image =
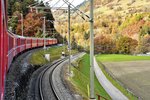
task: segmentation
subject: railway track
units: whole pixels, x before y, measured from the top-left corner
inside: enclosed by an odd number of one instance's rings
[[[47,64],[40,68],[33,74],[32,79],[30,83],[31,85],[29,86],[29,90],[27,100],[76,100],[74,96],[65,88],[65,85],[63,85],[62,77],[61,72],[61,68],[62,68],[64,64],[68,63],[68,59],[67,57],[63,59],[61,59],[56,61],[51,64]],[[76,55],[71,59],[76,59],[78,58],[80,54]],[[58,79],[55,79],[56,78]]]
[[[60,99],[58,100],[80,100],[83,98],[80,98],[80,96],[74,92],[69,89],[71,89],[68,85],[65,79],[63,78],[67,77],[62,75],[67,74],[62,70],[66,70],[66,68],[68,64],[68,60],[63,61],[60,65],[58,65],[52,73],[52,81],[53,85],[52,83],[54,89],[53,89],[55,93],[56,93],[58,98]],[[76,60],[80,57],[84,55],[86,53],[81,53],[79,54],[78,54],[74,56],[70,59],[73,59],[71,60],[72,62]],[[73,73],[71,73],[70,76],[73,76]]]
[[[68,58],[64,58],[64,59],[57,60],[51,64],[47,64],[38,69],[32,76],[32,79],[30,83],[28,94],[27,100],[58,100],[58,98],[55,93],[52,86],[53,86],[52,83],[52,78],[51,78],[53,70],[60,64]]]
[[[40,96],[40,100],[58,100],[59,99],[57,95],[54,90],[54,89],[53,85],[54,87],[52,80],[52,74],[55,68],[60,64],[68,58],[64,58],[66,59],[62,59],[57,61],[50,66],[48,67],[43,71],[42,72],[39,79],[39,86]]]

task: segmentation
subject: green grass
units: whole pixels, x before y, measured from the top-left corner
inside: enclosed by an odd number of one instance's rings
[[[45,59],[44,54],[50,54],[50,62],[54,62],[52,61],[59,59],[61,56],[61,54],[65,47],[66,54],[68,55],[68,52],[67,47],[62,46],[60,47],[54,46],[56,47],[52,47],[46,50],[41,50],[36,52],[32,54],[30,59],[30,63],[34,65],[42,65],[48,63],[50,63]],[[78,52],[77,50],[72,50],[71,53],[74,54]]]
[[[81,60],[76,62],[79,62],[77,67],[73,67],[72,70],[74,74],[74,75],[71,79],[71,81],[74,85],[75,86],[77,91],[78,91],[78,93],[82,94],[82,95],[84,98],[84,100],[88,100],[89,97],[88,96],[89,92],[88,94],[88,89],[90,80],[89,76],[90,78],[90,68],[89,64],[90,66],[89,55],[88,54],[84,55],[81,59],[78,60]],[[110,97],[99,83],[96,77],[95,79],[95,95],[98,94],[108,99],[108,100],[112,99]],[[97,99],[97,96],[96,97]]]
[[[114,62],[127,61],[131,61],[144,60],[150,60],[150,56],[137,56],[129,55],[115,54],[99,54],[101,55],[97,55],[96,57],[98,61],[105,62]]]
[[[147,60],[149,60],[150,58],[150,57],[144,57],[138,56],[124,55],[116,55],[112,54],[114,55],[110,54],[112,55],[97,55],[96,58],[101,69],[104,74],[111,83],[117,88],[126,96],[127,96],[129,100],[138,100],[138,98],[131,93],[129,92],[122,86],[113,78],[110,76],[111,75],[107,73],[104,67],[100,62],[104,62],[108,61],[106,62],[111,61],[125,61],[140,60],[144,60],[142,59]]]

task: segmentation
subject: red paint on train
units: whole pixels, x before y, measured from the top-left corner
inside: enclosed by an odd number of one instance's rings
[[[0,0],[0,100],[3,100],[4,95],[5,83],[4,84],[5,80],[6,74],[14,57],[21,52],[25,50],[40,46],[43,46],[44,44],[44,39],[40,38],[32,38],[19,36],[7,31],[7,25],[6,8],[6,1],[8,0]],[[48,45],[57,44],[57,40],[55,39],[46,39],[46,45]]]

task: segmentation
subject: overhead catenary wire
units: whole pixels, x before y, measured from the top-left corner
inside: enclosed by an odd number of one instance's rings
[[[33,6],[33,8],[38,6],[42,4],[43,3],[39,2],[41,3],[37,2],[37,5]]]
[[[89,18],[88,15],[84,14],[83,12],[78,9],[72,4],[71,4],[74,0],[71,1],[71,3],[67,0],[63,0],[64,2],[61,6],[57,8],[56,6],[56,10],[52,13],[54,13],[58,10],[64,6],[64,5],[69,3],[72,7],[73,8],[81,12],[79,13],[82,13],[82,15],[77,12],[76,13],[84,20],[86,19],[82,16],[84,15]],[[42,8],[44,9],[54,9],[55,7],[53,6],[55,6],[61,1],[59,0],[51,7],[44,7]],[[32,7],[31,6],[31,5],[28,7],[34,8],[41,8],[43,7],[38,7],[36,7],[42,3],[38,3],[39,4]],[[64,14],[64,13],[64,12],[59,15],[60,16]],[[33,5],[35,4],[32,4],[32,6]],[[37,4],[36,2],[35,5],[36,4]],[[49,2],[50,2],[50,1],[49,0]]]
[[[85,13],[78,9],[72,3],[74,0],[71,1],[70,3],[68,0],[63,0],[65,2],[58,8],[53,13],[54,13],[65,5],[64,4],[69,4],[70,6],[72,6],[73,9],[76,9],[78,12],[76,12],[82,19],[85,20],[84,16],[83,15],[84,15],[89,18],[89,16],[85,14]],[[50,7],[49,7],[49,10],[50,8],[54,8],[54,6],[56,6],[61,1],[59,0],[55,4]],[[60,16],[64,14],[64,12],[61,14],[57,16]],[[38,5],[34,6],[35,8],[36,6],[40,5],[39,3]],[[51,23],[54,23],[54,21],[51,21]],[[81,12],[79,13],[79,12]],[[49,2],[50,2],[50,1]]]
[[[77,13],[77,15],[79,15],[83,20],[86,20],[83,15],[85,15],[89,19],[89,16],[87,15],[81,11],[79,14],[78,12],[74,12]],[[63,0],[65,4],[69,5],[70,4],[72,5],[72,8],[77,9],[73,4],[71,4],[74,0],[71,3],[69,2],[69,4],[67,3],[68,1],[65,0],[65,1]],[[60,16],[64,14],[64,12],[63,12],[57,16]],[[79,8],[78,11],[80,11]],[[54,11],[53,13],[57,11]],[[61,8],[61,7],[60,7]],[[81,14],[80,14],[81,13]]]
[[[57,5],[60,1],[61,0],[59,0],[50,8],[52,8]]]
[[[51,7],[37,7],[39,6],[43,3],[40,2],[39,4],[39,2],[35,3],[37,5],[32,4],[32,8],[30,4],[28,7],[31,8],[44,9],[50,9],[54,8],[54,6],[58,4],[60,1],[61,0],[59,0]],[[48,2],[44,2],[47,3],[52,2],[50,1],[46,1]],[[55,9],[57,8],[59,7],[55,7]]]
[[[67,3],[64,2],[60,7],[53,12],[54,13],[65,5]],[[71,3],[74,1],[75,0],[72,0]],[[62,14],[63,14],[63,13],[62,12]]]
[[[63,1],[74,8],[74,9],[78,11],[84,15],[88,18],[90,19],[90,16],[87,15],[83,12],[75,7],[73,4],[66,0],[63,0]]]
[[[65,3],[62,4],[62,5],[53,12],[54,13],[65,5]]]
[[[38,3],[40,2],[35,2],[37,3],[34,3],[28,6],[30,7],[36,5],[40,4]]]
[[[76,11],[77,15],[79,15],[83,20],[87,20],[83,17],[83,13],[80,14],[80,13],[77,12]],[[64,12],[61,13],[62,13],[56,16],[60,16],[64,14]],[[68,4],[65,1],[64,4]],[[57,10],[62,7],[59,7]],[[54,14],[56,11],[53,12]],[[74,0],[71,2],[72,3]],[[74,8],[74,7],[71,7]],[[63,6],[63,5],[62,5]],[[85,14],[84,15],[85,15]],[[87,15],[88,16],[88,15]],[[89,17],[88,18],[89,18]]]

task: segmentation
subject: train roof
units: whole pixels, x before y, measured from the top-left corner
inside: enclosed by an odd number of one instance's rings
[[[21,36],[13,33],[8,30],[8,34],[12,37],[20,38],[25,39],[39,39],[43,40],[44,38],[29,37]],[[56,38],[45,38],[47,40],[56,40]]]

